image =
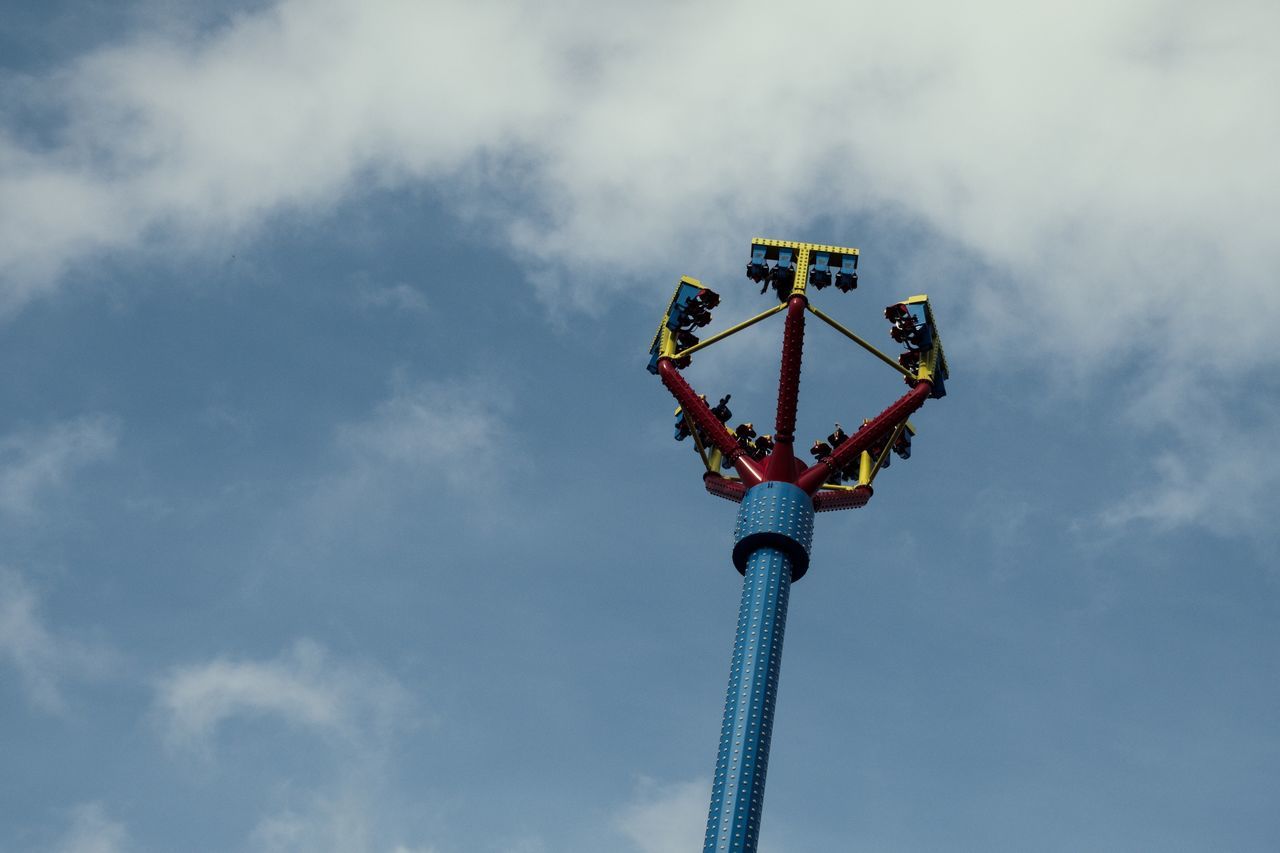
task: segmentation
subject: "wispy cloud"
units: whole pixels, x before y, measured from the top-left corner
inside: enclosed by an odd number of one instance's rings
[[[636,853],[685,853],[700,846],[705,835],[710,782],[694,781],[661,785],[651,780],[643,780],[634,800],[623,807],[615,821],[616,828]]]
[[[87,803],[79,806],[73,811],[71,827],[52,849],[52,853],[123,853],[132,848],[129,842],[129,836],[123,824],[110,818],[101,803]]]
[[[246,841],[247,850],[271,853],[438,853],[431,846],[414,846],[401,830],[415,823],[406,819],[399,793],[389,779],[399,738],[417,726],[420,708],[412,692],[376,663],[339,659],[312,640],[300,640],[280,655],[265,659],[221,657],[174,668],[156,682],[155,712],[167,742],[185,754],[215,758],[221,729],[234,720],[283,725],[314,739],[315,747],[335,759],[334,773],[314,775],[303,783],[280,779]]]
[[[1272,450],[1276,426],[1280,423],[1280,410],[1270,401],[1245,400],[1238,411],[1228,412],[1217,406],[1213,390],[1204,388],[1192,390],[1156,390],[1136,402],[1132,418],[1136,423],[1151,412],[1164,427],[1154,439],[1160,448],[1150,461],[1142,460],[1144,483],[1105,508],[1100,519],[1108,526],[1125,526],[1137,522],[1163,531],[1193,525],[1226,535],[1244,534],[1256,541],[1276,542],[1277,534],[1273,518],[1274,496],[1280,487],[1280,459]]]
[[[313,581],[317,567],[333,566],[334,554],[386,554],[389,544],[432,531],[451,542],[461,528],[491,536],[495,505],[508,499],[499,484],[510,481],[505,475],[527,469],[524,438],[514,429],[511,418],[512,406],[500,383],[485,375],[468,382],[416,381],[396,375],[386,396],[358,415],[333,427],[327,452],[315,476],[299,481],[264,536],[264,547],[271,556],[249,582],[255,584],[278,580],[283,567]],[[344,584],[345,568],[327,580]]]
[[[664,783],[645,777],[640,779],[635,795],[614,814],[614,829],[625,843],[615,848],[630,853],[686,853],[700,848],[705,835],[711,785],[709,780]],[[760,849],[779,850],[791,849],[788,845],[779,842],[773,830],[767,830]]]
[[[368,187],[451,179],[448,192],[457,208],[488,208],[521,250],[561,269],[652,273],[655,245],[680,258],[707,258],[763,223],[791,229],[819,217],[878,209],[917,220],[1005,272],[994,311],[1009,324],[995,333],[1090,359],[1094,350],[1126,346],[1133,332],[1170,324],[1175,349],[1204,342],[1203,317],[1226,295],[1255,300],[1238,320],[1236,347],[1263,353],[1276,297],[1269,278],[1280,253],[1265,226],[1280,205],[1280,167],[1272,156],[1280,120],[1268,106],[1280,61],[1265,38],[1280,13],[1259,4],[1232,4],[1188,29],[1162,7],[1088,2],[1027,9],[1003,3],[947,14],[913,4],[807,2],[787,8],[791,20],[823,20],[824,31],[849,35],[830,50],[792,51],[786,63],[761,61],[760,38],[777,24],[777,9],[765,3],[663,4],[640,16],[628,5],[580,4],[579,14],[543,15],[533,3],[358,3],[351,0],[284,0],[196,36],[152,31],[87,56],[21,91],[60,110],[61,124],[38,145],[11,131],[0,139],[0,269],[6,301],[17,304],[55,281],[66,261],[93,251],[254,226],[271,212],[324,206]],[[583,299],[602,290],[594,276],[568,277]]]
[[[359,285],[358,298],[361,305],[372,308],[383,308],[405,313],[423,313],[429,310],[429,303],[422,291],[404,282],[389,285],[377,286],[366,282]]]
[[[438,853],[437,848],[426,846],[409,846],[399,843],[388,843],[383,840],[389,833],[382,813],[374,799],[366,792],[348,791],[338,795],[314,794],[299,809],[286,809],[262,819],[251,833],[250,848],[261,853]]]
[[[476,483],[493,472],[497,452],[511,436],[505,417],[506,405],[491,382],[478,380],[469,384],[436,382],[403,383],[365,419],[342,426],[337,432],[338,444],[352,454],[356,469],[363,470],[389,468],[400,473],[411,470],[417,476],[443,480],[455,488]]]
[[[454,170],[473,155],[477,142],[517,139],[549,101],[554,47],[528,39],[523,30],[536,21],[497,3],[428,8],[409,2],[370,5],[340,0],[288,0],[236,17],[226,26],[194,36],[162,32],[140,33],[131,42],[88,54],[41,85],[10,79],[11,98],[27,95],[62,112],[52,147],[32,147],[12,128],[0,136],[0,294],[13,306],[52,284],[68,259],[99,250],[139,246],[164,231],[181,242],[254,225],[273,211],[326,205],[363,187],[392,185]],[[466,86],[457,83],[461,68],[466,68]]]
[[[15,670],[28,700],[36,707],[55,713],[64,713],[67,708],[63,684],[69,679],[98,677],[109,669],[115,657],[107,648],[88,645],[55,633],[47,626],[37,591],[16,571],[0,566],[0,663],[6,663]]]
[[[364,742],[380,736],[403,719],[410,705],[408,692],[390,676],[376,667],[334,660],[320,645],[303,639],[282,655],[268,660],[244,660],[224,657],[174,668],[157,683],[156,707],[171,745],[209,748],[221,725],[234,717],[273,718],[289,725],[323,735],[337,735],[349,741]]]
[[[997,2],[946,12],[921,4],[802,2],[787,7],[789,21],[821,21],[829,49],[790,50],[784,63],[763,59],[764,35],[776,32],[779,11],[766,3],[665,3],[638,13],[632,5],[578,3],[549,16],[536,3],[282,0],[195,35],[157,29],[94,52],[38,80],[9,81],[11,100],[36,104],[55,121],[46,133],[0,132],[0,306],[15,308],[56,286],[68,266],[102,251],[175,244],[190,250],[276,216],[327,210],[374,187],[428,186],[459,215],[483,217],[506,237],[544,292],[584,304],[653,277],[683,271],[738,267],[743,235],[761,230],[810,234],[813,224],[870,215],[909,223],[929,238],[917,268],[937,283],[956,349],[995,368],[1000,359],[1039,360],[1041,376],[1177,375],[1185,389],[1212,383],[1222,401],[1240,392],[1240,363],[1276,367],[1271,318],[1280,313],[1280,246],[1268,227],[1280,214],[1280,115],[1272,108],[1280,58],[1267,37],[1280,22],[1280,8],[1256,3],[1228,3],[1189,27],[1163,5],[1080,2],[1030,6]],[[394,289],[374,298],[417,302],[412,294]],[[419,432],[414,453],[439,446]],[[1230,306],[1230,342],[1222,334],[1224,306]]]
[[[116,419],[103,415],[94,415],[58,422],[40,429],[26,429],[0,437],[0,512],[27,519],[38,514],[39,499],[63,483],[76,469],[111,456],[115,452],[120,427]]]

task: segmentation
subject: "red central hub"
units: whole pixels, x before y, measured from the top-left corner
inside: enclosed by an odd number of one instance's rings
[[[710,472],[705,477],[708,490],[720,496],[738,500],[747,489],[767,480],[792,483],[814,496],[830,478],[880,441],[922,405],[933,389],[929,381],[919,381],[908,393],[834,448],[828,458],[809,467],[795,457],[794,438],[803,350],[806,304],[805,296],[795,295],[789,298],[782,348],[775,432],[775,447],[762,463],[751,459],[730,430],[717,418],[708,405],[685,380],[671,358],[660,358],[656,367],[663,382],[713,446],[739,471],[740,484]],[[824,508],[862,506],[870,495],[870,487],[860,487],[854,492],[866,490],[860,498],[847,492],[818,495]]]

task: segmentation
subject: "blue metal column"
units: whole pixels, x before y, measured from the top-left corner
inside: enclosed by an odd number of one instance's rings
[[[796,486],[781,482],[764,482],[748,491],[741,505],[735,534],[734,563],[745,576],[704,848],[704,853],[754,853],[757,847],[790,585],[807,571],[814,513],[810,497]]]

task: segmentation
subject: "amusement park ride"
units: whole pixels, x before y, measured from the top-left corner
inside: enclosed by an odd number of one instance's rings
[[[710,494],[740,503],[731,557],[744,582],[703,853],[754,853],[757,845],[790,585],[807,572],[815,512],[860,508],[872,497],[875,475],[889,464],[889,453],[908,459],[915,430],[907,420],[927,399],[944,397],[947,363],[927,295],[914,296],[885,308],[892,339],[906,349],[896,361],[810,303],[809,292],[832,286],[845,293],[857,289],[859,249],[756,238],[746,276],[776,294],[780,304],[701,341],[693,331],[709,324],[720,297],[693,278],[681,278],[651,345],[648,371],[658,375],[677,400],[675,439],[691,439],[705,467],[704,484]],[[910,391],[849,436],[839,427],[810,448],[815,462],[806,465],[793,451],[806,312],[812,314],[903,375]],[[731,428],[727,394],[714,408],[686,382],[680,372],[696,353],[775,314],[786,312],[774,434],[760,436],[749,422]]]

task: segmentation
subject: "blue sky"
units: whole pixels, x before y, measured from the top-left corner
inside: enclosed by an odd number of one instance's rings
[[[644,367],[649,338],[678,275],[694,275],[723,294],[717,325],[768,307],[742,272],[753,235],[859,245],[862,287],[818,304],[887,346],[882,306],[918,291],[932,294],[954,370],[948,396],[921,411],[913,458],[886,471],[867,510],[818,516],[812,571],[793,591],[761,845],[767,851],[1272,851],[1280,847],[1280,608],[1276,348],[1280,123],[1274,7],[1264,3],[988,4],[945,12],[926,4],[614,4],[284,2],[14,5],[0,24],[0,745],[0,850],[69,853],[188,850],[377,853],[672,853],[700,845],[740,585],[728,556],[735,507],[703,493],[693,453],[670,440],[671,400]],[[903,389],[896,377],[821,328],[811,330],[801,397],[800,442],[877,412]],[[732,392],[737,418],[769,423],[780,327],[768,323],[699,356],[687,375],[708,396]]]

